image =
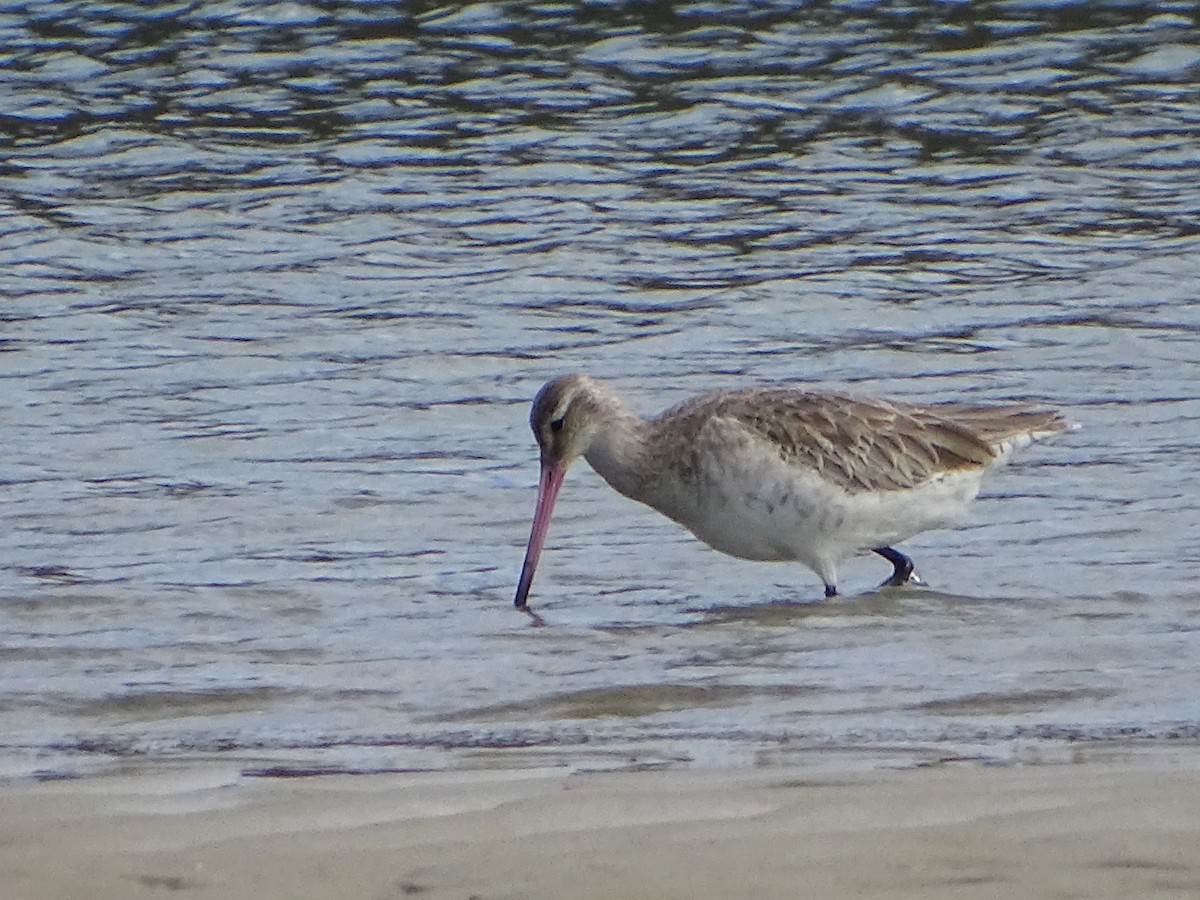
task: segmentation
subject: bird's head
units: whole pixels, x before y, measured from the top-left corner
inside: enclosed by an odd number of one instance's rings
[[[534,399],[530,417],[530,425],[540,450],[542,464],[565,468],[587,451],[599,425],[598,410],[601,391],[600,383],[581,372],[554,378],[543,386]]]
[[[529,423],[540,450],[541,469],[534,519],[514,602],[518,608],[524,608],[539,558],[544,544],[555,502],[569,466],[573,461],[586,453],[602,421],[599,414],[605,398],[605,391],[600,382],[580,373],[559,376],[546,383],[535,397]]]

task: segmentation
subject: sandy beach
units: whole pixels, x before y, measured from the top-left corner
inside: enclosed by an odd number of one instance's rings
[[[250,779],[217,767],[180,767],[57,782],[11,782],[1,788],[0,879],[5,900],[102,900],[136,897],[241,898],[445,898],[482,900],[619,898],[1111,898],[1200,897],[1200,755],[1172,755],[1168,760],[1142,757],[1076,764],[992,767],[971,763],[841,774],[812,768],[564,774],[560,769]]]

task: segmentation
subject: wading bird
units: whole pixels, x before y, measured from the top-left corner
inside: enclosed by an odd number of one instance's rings
[[[529,421],[540,450],[541,473],[532,528],[514,603],[524,609],[556,501],[569,465],[581,455],[615,490],[662,513],[715,549],[746,560],[799,561],[822,578],[826,598],[837,595],[838,565],[853,555],[873,550],[894,566],[885,586],[920,582],[910,558],[891,545],[957,520],[977,493],[984,477],[1034,440],[1069,428],[1060,412],[1027,405],[982,406],[955,402],[918,405],[841,393],[773,387],[707,393],[681,403],[655,418],[643,418],[608,384],[584,374],[570,374],[550,380],[535,397]]]

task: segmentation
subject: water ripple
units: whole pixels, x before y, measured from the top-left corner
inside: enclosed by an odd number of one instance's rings
[[[8,770],[64,772],[122,754],[225,752],[357,769],[468,764],[513,750],[688,762],[707,741],[777,755],[782,747],[980,746],[1001,757],[1015,741],[1194,738],[1197,604],[1189,573],[1200,558],[1195,502],[1200,231],[1200,61],[1193,4],[564,4],[456,3],[391,9],[351,2],[9,2],[0,4],[0,395],[5,437],[0,659]],[[537,475],[525,404],[542,379],[567,368],[610,376],[648,413],[705,388],[762,381],[848,384],[919,399],[1038,400],[1066,406],[1084,429],[1038,448],[994,482],[967,526],[912,542],[940,592],[870,593],[881,575],[868,560],[847,572],[857,597],[817,606],[805,572],[726,560],[609,492],[586,472],[572,474],[540,576],[537,603],[551,627],[533,630],[509,609]]]

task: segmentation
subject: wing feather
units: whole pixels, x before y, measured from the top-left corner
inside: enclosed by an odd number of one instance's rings
[[[997,445],[1013,437],[1062,430],[1067,426],[1058,413],[1025,406],[987,407],[953,404],[922,406],[844,394],[771,388],[746,391],[720,392],[697,397],[665,412],[655,424],[682,439],[695,438],[706,424],[718,419],[734,423],[762,441],[762,446],[779,455],[785,463],[812,470],[850,492],[909,489],[947,472],[983,468],[998,459]]]

